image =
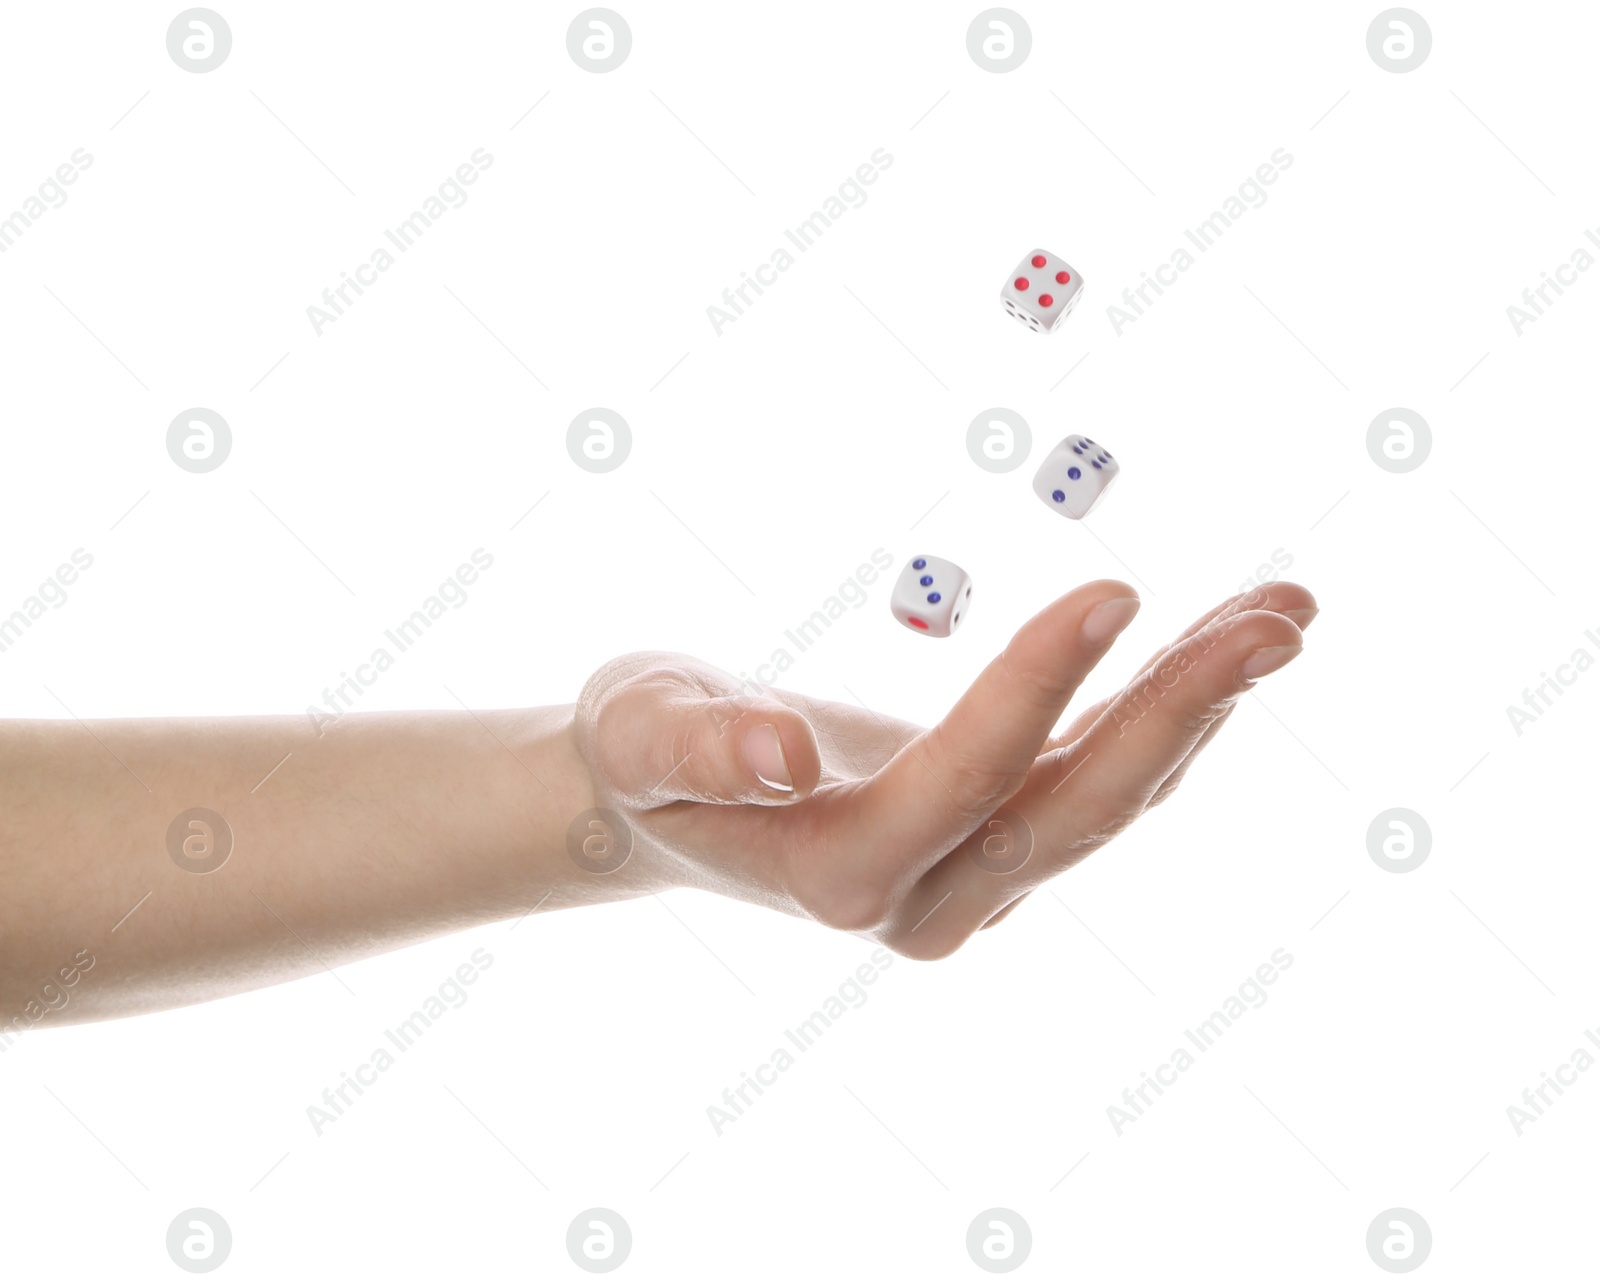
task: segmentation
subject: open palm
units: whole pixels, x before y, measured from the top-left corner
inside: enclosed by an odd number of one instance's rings
[[[621,813],[634,839],[635,858],[649,859],[663,884],[699,886],[804,916],[876,939],[908,957],[946,956],[1039,885],[1097,849],[1169,794],[1254,681],[1294,658],[1317,608],[1309,591],[1293,583],[1273,583],[1225,601],[1149,660],[1119,693],[1079,712],[1063,732],[1051,734],[1080,684],[1139,609],[1127,584],[1100,580],[1068,593],[1026,623],[938,725],[928,730],[855,706],[772,689],[753,698],[731,675],[689,657],[663,653],[631,654],[607,664],[588,681],[578,703],[578,739],[600,804]]]

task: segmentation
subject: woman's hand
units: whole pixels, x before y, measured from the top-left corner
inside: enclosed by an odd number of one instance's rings
[[[1293,583],[1273,583],[1227,601],[1150,659],[1119,694],[1081,711],[1061,735],[1050,734],[1079,686],[1140,607],[1132,588],[1113,580],[1081,586],[1028,621],[938,725],[928,731],[860,708],[771,689],[752,697],[731,676],[690,657],[661,653],[632,654],[606,664],[588,682],[576,707],[576,743],[593,776],[596,803],[620,815],[632,839],[631,859],[650,861],[650,881],[716,890],[873,938],[912,958],[944,957],[1038,886],[1099,848],[1172,791],[1254,681],[1293,660],[1317,608],[1310,592]]]
[[[332,726],[303,717],[0,722],[0,854],[8,892],[0,901],[0,1010],[23,1012],[0,1029],[0,1045],[37,1026],[158,1010],[326,971],[363,956],[471,926],[683,886],[711,889],[869,936],[910,957],[943,957],[1043,882],[1099,847],[1170,791],[1252,681],[1295,657],[1316,606],[1304,588],[1277,583],[1226,603],[1157,656],[1114,698],[1083,710],[1060,736],[1050,734],[1079,684],[1138,608],[1126,584],[1099,581],[1069,594],[1028,622],[936,728],[925,731],[864,709],[771,690],[752,698],[727,674],[680,655],[638,654],[607,663],[587,684],[576,707],[342,714]],[[628,858],[610,874],[592,870],[579,848],[593,809],[606,808],[631,834]]]

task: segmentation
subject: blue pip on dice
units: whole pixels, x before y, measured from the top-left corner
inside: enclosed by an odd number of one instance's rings
[[[891,613],[904,627],[929,637],[951,636],[967,612],[972,590],[971,578],[957,563],[926,554],[918,554],[906,563],[891,593]],[[1116,480],[1121,470],[1110,450],[1083,434],[1066,436],[1044,459],[1033,479],[1033,492],[1050,509],[1074,521],[1086,517]],[[1010,275],[1001,290],[1001,302],[1012,317],[1035,332],[1054,333],[1083,294],[1083,277],[1065,261],[1043,249],[1034,249]]]

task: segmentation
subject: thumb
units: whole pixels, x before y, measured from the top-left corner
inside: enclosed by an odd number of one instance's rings
[[[642,809],[682,801],[784,805],[807,797],[820,779],[820,756],[813,728],[799,712],[773,699],[741,695],[711,695],[684,674],[658,671],[642,673],[612,689],[594,711],[590,727],[592,756],[605,780],[629,804]]]

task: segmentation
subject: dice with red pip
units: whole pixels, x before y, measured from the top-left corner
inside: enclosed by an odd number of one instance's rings
[[[1015,269],[1002,288],[1001,299],[1008,312],[1017,320],[1035,331],[1054,332],[1076,304],[1082,292],[1083,282],[1078,272],[1063,260],[1042,249],[1034,249]]]
[[[956,563],[928,555],[917,555],[907,562],[891,592],[890,601],[891,611],[896,619],[909,629],[934,637],[950,637],[958,627],[970,601],[972,586],[970,576]]]

